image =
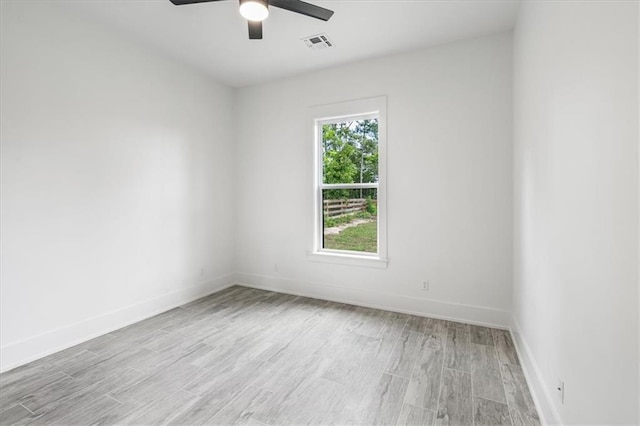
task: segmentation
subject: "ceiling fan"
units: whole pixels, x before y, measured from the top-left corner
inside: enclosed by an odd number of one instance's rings
[[[262,39],[262,21],[267,18],[269,13],[268,6],[276,7],[322,20],[327,21],[332,17],[334,11],[324,8],[299,0],[239,0],[240,6],[240,13],[244,18],[248,20],[249,39]],[[218,1],[222,0],[169,0],[175,5],[182,5]]]

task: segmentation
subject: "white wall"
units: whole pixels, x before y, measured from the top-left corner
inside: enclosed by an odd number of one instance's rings
[[[638,2],[523,2],[516,29],[514,45],[515,139],[515,219],[514,312],[519,344],[545,419],[568,424],[638,424],[638,367],[638,131]],[[558,377],[565,380],[565,402],[560,404],[555,391]]]
[[[199,296],[231,282],[233,255],[231,166],[233,91],[154,53],[49,2],[2,2],[2,203],[1,366],[2,370]]]
[[[508,325],[511,299],[512,257],[512,77],[511,34],[501,34],[329,69],[239,90],[237,98],[237,249],[238,281],[250,285],[359,303],[504,326]],[[312,234],[313,168],[311,130],[305,127],[308,107],[382,95],[388,95],[388,270],[313,262],[307,259]],[[428,294],[421,290],[424,279],[432,283]]]

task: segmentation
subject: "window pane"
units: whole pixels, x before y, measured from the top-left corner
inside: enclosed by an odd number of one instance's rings
[[[378,183],[378,119],[368,119],[366,120],[354,120],[322,125],[323,175],[323,183],[328,184],[343,183]]]
[[[372,253],[377,253],[377,188],[369,189],[326,189],[322,191],[323,201],[323,249],[343,250]]]

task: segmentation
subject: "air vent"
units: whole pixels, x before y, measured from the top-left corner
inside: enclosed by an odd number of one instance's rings
[[[307,46],[309,48],[313,50],[322,50],[328,48],[334,47],[334,43],[328,38],[326,34],[319,34],[304,38],[303,40]]]

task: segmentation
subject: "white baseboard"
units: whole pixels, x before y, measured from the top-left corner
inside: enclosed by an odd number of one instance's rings
[[[237,284],[249,287],[350,304],[410,314],[506,329],[510,326],[511,317],[508,312],[497,309],[452,303],[373,290],[364,292],[359,289],[253,274],[239,273],[234,275],[227,275],[211,281],[166,294],[76,323],[5,345],[0,348],[0,373],[27,363],[166,311],[199,298]]]
[[[553,403],[552,396],[548,390],[552,388],[545,382],[537,363],[529,347],[521,333],[518,322],[514,318],[512,321],[512,328],[511,332],[519,359],[522,367],[542,424],[547,425],[562,425],[560,417]]]
[[[4,372],[19,366],[107,333],[166,311],[189,302],[234,285],[233,275],[226,275],[213,280],[165,294],[103,314],[63,327],[5,345],[0,348],[0,372]]]
[[[403,313],[488,326],[496,328],[509,329],[511,321],[511,316],[509,312],[496,309],[469,305],[458,304],[373,290],[367,291],[357,289],[263,275],[243,273],[237,273],[236,280],[239,285],[260,289],[356,305]]]

